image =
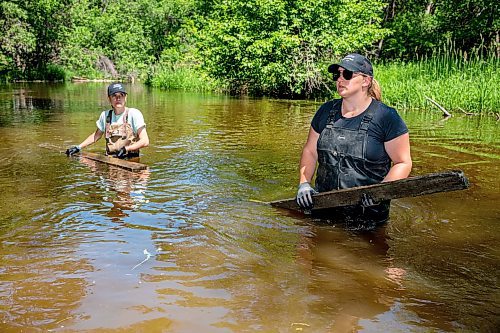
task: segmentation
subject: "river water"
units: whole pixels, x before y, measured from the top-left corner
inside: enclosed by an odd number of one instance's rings
[[[69,158],[59,152],[81,141],[94,130],[100,111],[109,107],[105,94],[106,83],[29,84],[0,86],[0,332],[497,332],[500,326],[500,206],[500,135],[495,117],[456,115],[445,121],[435,109],[400,112],[410,128],[414,168],[411,175],[462,169],[472,185],[466,190],[393,200],[389,224],[373,232],[358,232],[306,216],[288,213],[260,202],[294,197],[297,184],[297,165],[310,121],[320,102],[240,98],[222,96],[159,91],[139,85],[129,86],[128,106],[139,108],[144,113],[151,145],[142,151],[141,162],[150,166],[145,172],[133,173],[81,158]],[[88,151],[102,152],[102,140]]]

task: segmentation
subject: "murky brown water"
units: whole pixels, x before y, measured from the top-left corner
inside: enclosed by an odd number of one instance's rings
[[[269,201],[295,196],[299,155],[312,116],[318,105],[312,102],[230,98],[220,96],[162,92],[137,85],[130,88],[129,104],[144,111],[152,146],[144,150],[140,161],[151,166],[147,172],[136,174],[73,158],[40,146],[47,143],[63,148],[81,141],[93,130],[100,111],[107,107],[104,84],[27,84],[0,87],[0,322],[0,332],[459,332],[496,332],[500,325],[500,240],[499,175],[500,143],[499,124],[491,117],[455,117],[443,122],[438,111],[415,111],[402,113],[411,130],[414,175],[461,168],[472,183],[469,190],[392,201],[391,223],[374,233],[358,233],[272,208],[253,200]],[[102,141],[91,151],[101,151]]]

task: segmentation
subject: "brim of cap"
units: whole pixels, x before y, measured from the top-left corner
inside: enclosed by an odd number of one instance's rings
[[[357,72],[357,68],[353,67],[354,66],[350,66],[347,64],[333,64],[328,67],[328,72],[330,73],[334,73],[338,71],[339,67],[341,67],[350,71]]]
[[[116,93],[120,92],[121,93],[125,93],[123,94],[127,95],[127,92],[122,90],[118,90],[114,91],[111,93],[107,95],[110,96]]]

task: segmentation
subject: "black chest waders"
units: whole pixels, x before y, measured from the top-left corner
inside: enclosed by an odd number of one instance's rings
[[[359,126],[357,129],[344,128],[335,123],[335,115],[340,111],[339,100],[330,111],[326,127],[320,134],[317,145],[318,161],[318,166],[315,185],[317,190],[321,192],[355,187],[380,183],[387,174],[391,165],[390,158],[377,162],[367,161],[368,129],[378,107],[370,107],[365,111]],[[364,208],[359,205],[340,208],[336,213],[340,213],[347,222],[355,222],[361,225],[379,223],[387,220],[389,212],[390,201],[385,201],[376,206]]]

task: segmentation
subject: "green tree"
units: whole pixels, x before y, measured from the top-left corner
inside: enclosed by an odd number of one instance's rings
[[[13,2],[3,1],[0,5],[0,24],[3,28],[3,32],[0,38],[0,71],[5,73],[11,71],[19,71],[24,72],[29,65],[27,56],[35,50],[36,42],[36,38],[32,28],[27,22],[28,12]]]
[[[499,6],[495,0],[405,0],[391,0],[385,10],[384,26],[391,31],[391,35],[384,40],[380,41],[378,50],[381,57],[388,59],[399,58],[410,59],[424,55],[430,55],[436,48],[441,47],[446,43],[454,45],[454,47],[463,51],[469,51],[482,46],[493,46],[498,43],[500,24]]]
[[[23,78],[60,77],[57,73],[60,65],[73,74],[94,77],[149,78],[148,82],[167,87],[187,86],[184,76],[194,78],[197,85],[206,78],[231,92],[288,97],[309,97],[327,93],[331,83],[326,71],[327,65],[346,53],[355,51],[384,59],[412,59],[424,55],[430,55],[445,42],[458,49],[469,52],[483,46],[490,46],[499,47],[499,8],[494,0],[388,0],[245,0],[5,0],[0,3],[0,21],[4,31],[0,38],[0,74],[8,73]],[[173,83],[161,84],[164,79]]]
[[[57,58],[63,44],[62,42],[68,28],[68,23],[71,19],[67,10],[72,6],[74,0],[33,0],[31,1],[19,1],[24,7],[28,14],[27,22],[32,29],[36,39],[36,43],[34,51],[29,53],[27,58],[30,66],[27,70],[28,77],[37,78],[45,72],[49,64],[57,62]]]
[[[246,93],[296,97],[311,96],[326,88],[322,79],[327,64],[337,57],[351,51],[363,52],[387,33],[380,25],[383,1],[373,0],[362,2],[346,0],[340,1],[317,0],[317,1],[266,0],[230,1],[203,1],[199,7],[205,14],[201,20],[198,38],[204,67],[213,77],[221,79],[229,84],[229,89],[234,93]]]
[[[98,62],[103,53],[100,44],[96,42],[96,21],[101,12],[100,6],[101,2],[97,5],[92,0],[81,0],[76,2],[70,7],[67,10],[71,19],[67,23],[69,27],[63,39],[64,44],[61,50],[59,58],[60,64],[67,68],[71,73],[75,73],[80,76],[92,77],[106,77],[105,71],[99,71]]]
[[[164,53],[169,57],[190,46],[189,38],[184,27],[184,23],[192,10],[193,2],[188,0],[144,0],[128,1],[124,0],[104,1],[82,0],[71,7],[72,28],[66,37],[66,44],[62,54],[63,63],[79,73],[95,73],[99,71],[112,76],[145,77],[149,69],[156,64],[163,62]]]
[[[438,22],[438,31],[440,35],[448,37],[454,42],[456,47],[461,50],[468,51],[481,45],[491,45],[499,42],[500,20],[500,8],[498,1],[490,0],[448,0],[446,1],[436,1],[436,5],[435,14]]]

